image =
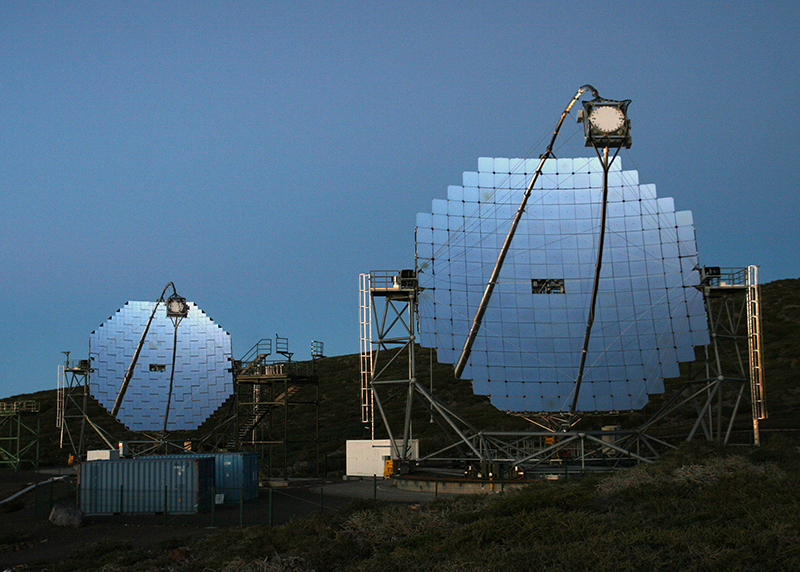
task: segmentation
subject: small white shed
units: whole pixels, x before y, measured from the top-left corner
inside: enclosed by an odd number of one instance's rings
[[[370,477],[374,475],[383,476],[384,472],[385,461],[392,458],[390,439],[378,439],[376,440],[346,440],[346,473],[348,477]],[[419,456],[419,439],[411,439],[409,443],[412,459],[417,460]],[[402,447],[402,441],[396,440],[397,446]]]

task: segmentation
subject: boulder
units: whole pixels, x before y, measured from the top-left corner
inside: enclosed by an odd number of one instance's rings
[[[55,504],[51,512],[49,518],[50,522],[58,526],[65,527],[80,527],[83,523],[85,515],[81,510],[71,506],[63,504]]]

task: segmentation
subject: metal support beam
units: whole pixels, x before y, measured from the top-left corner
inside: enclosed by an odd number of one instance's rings
[[[481,327],[482,321],[497,282],[509,249],[526,207],[532,191],[548,158],[552,157],[554,144],[565,119],[574,105],[587,90],[591,90],[594,96],[598,97],[597,91],[589,85],[581,86],[561,115],[545,153],[541,156],[539,164],[525,192],[521,203],[514,218],[482,297],[477,310],[469,333],[458,361],[455,366],[455,377],[460,378],[470,356],[472,347]]]

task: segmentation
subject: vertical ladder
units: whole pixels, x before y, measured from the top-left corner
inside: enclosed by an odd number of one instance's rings
[[[370,274],[359,274],[359,315],[360,337],[361,407],[361,422],[369,425],[371,438],[374,438],[374,418],[373,397],[371,382],[371,378],[373,370],[371,300],[371,283]]]
[[[65,366],[59,364],[57,374],[57,402],[56,423],[56,427],[60,429],[60,447],[63,448],[64,430],[64,421],[66,401],[66,381]]]
[[[747,314],[749,355],[751,398],[753,418],[754,440],[756,445],[760,445],[759,426],[759,420],[766,419],[767,415],[765,396],[762,345],[762,320],[758,279],[758,267],[751,264],[748,268],[747,283]]]

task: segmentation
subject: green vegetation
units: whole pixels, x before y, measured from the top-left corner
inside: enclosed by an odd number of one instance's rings
[[[655,464],[622,471],[601,479],[573,479],[567,482],[541,482],[517,491],[433,501],[411,506],[359,500],[340,510],[322,513],[275,528],[257,527],[224,530],[175,550],[176,543],[164,542],[162,550],[147,552],[132,550],[119,543],[92,548],[48,568],[56,572],[84,570],[131,571],[167,570],[200,572],[299,571],[505,571],[509,570],[612,571],[701,571],[800,570],[800,458],[792,441],[777,439],[758,450],[737,448],[728,450],[704,443],[685,445]]]

